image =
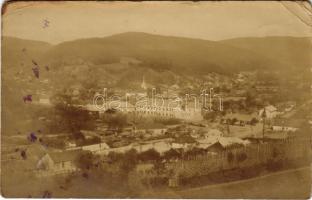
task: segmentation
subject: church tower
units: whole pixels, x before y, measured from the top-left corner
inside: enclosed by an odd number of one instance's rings
[[[145,77],[143,75],[143,79],[141,84],[141,88],[145,90],[147,89],[147,86],[145,82]]]

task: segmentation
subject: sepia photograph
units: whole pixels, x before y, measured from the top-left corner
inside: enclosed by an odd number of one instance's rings
[[[312,7],[310,1],[69,1],[7,1],[2,4],[1,40],[1,196],[7,198],[103,198],[168,199],[309,199],[311,195],[312,105]]]

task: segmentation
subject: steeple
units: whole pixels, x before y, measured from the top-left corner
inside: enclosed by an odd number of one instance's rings
[[[143,76],[143,79],[141,84],[141,88],[145,90],[147,89],[147,86],[145,82],[145,76]]]

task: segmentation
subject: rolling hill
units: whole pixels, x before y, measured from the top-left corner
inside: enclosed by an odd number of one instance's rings
[[[130,32],[114,35],[109,37],[84,39],[76,40],[62,43],[49,49],[44,56],[44,60],[57,66],[61,64],[75,64],[80,60],[84,60],[92,63],[96,65],[117,62],[123,57],[130,57],[142,61],[141,66],[151,68],[157,70],[169,70],[177,73],[194,74],[200,74],[210,72],[225,73],[225,74],[244,70],[265,69],[277,69],[291,67],[287,63],[283,62],[278,58],[267,57],[266,55],[262,55],[250,50],[232,45],[225,44],[225,42],[212,41],[186,38],[154,35],[143,33]]]
[[[47,43],[8,37],[3,37],[3,43],[2,60],[5,65],[23,65],[24,61],[30,63],[32,58],[45,65],[48,65],[57,70],[67,65],[81,65],[82,63],[97,67],[113,63],[118,63],[125,57],[140,61],[133,65],[157,71],[171,71],[175,73],[191,75],[204,74],[210,72],[215,72],[225,74],[247,70],[265,69],[270,70],[281,70],[299,68],[306,68],[311,66],[312,45],[309,38],[277,37],[251,38],[241,38],[219,41],[212,41],[197,39],[167,36],[163,36],[136,32],[128,32],[107,37],[97,38],[80,39],[61,43],[57,45],[51,45]]]
[[[4,36],[3,38],[2,36],[2,63],[6,65],[14,66],[15,67],[30,64],[32,59],[36,60],[40,58],[48,49],[52,47],[52,45],[48,43],[40,41],[22,39],[13,37],[8,37]]]

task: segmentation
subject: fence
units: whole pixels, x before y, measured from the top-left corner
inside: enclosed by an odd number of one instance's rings
[[[186,178],[196,176],[206,175],[213,172],[217,172],[223,170],[228,170],[238,168],[252,167],[253,166],[270,162],[279,161],[295,161],[299,159],[310,159],[311,145],[311,139],[286,139],[278,142],[253,144],[245,147],[236,148],[232,149],[227,149],[217,154],[206,153],[205,155],[199,155],[186,158],[173,162],[167,163],[166,168],[171,171],[174,172],[174,176],[181,176]]]

